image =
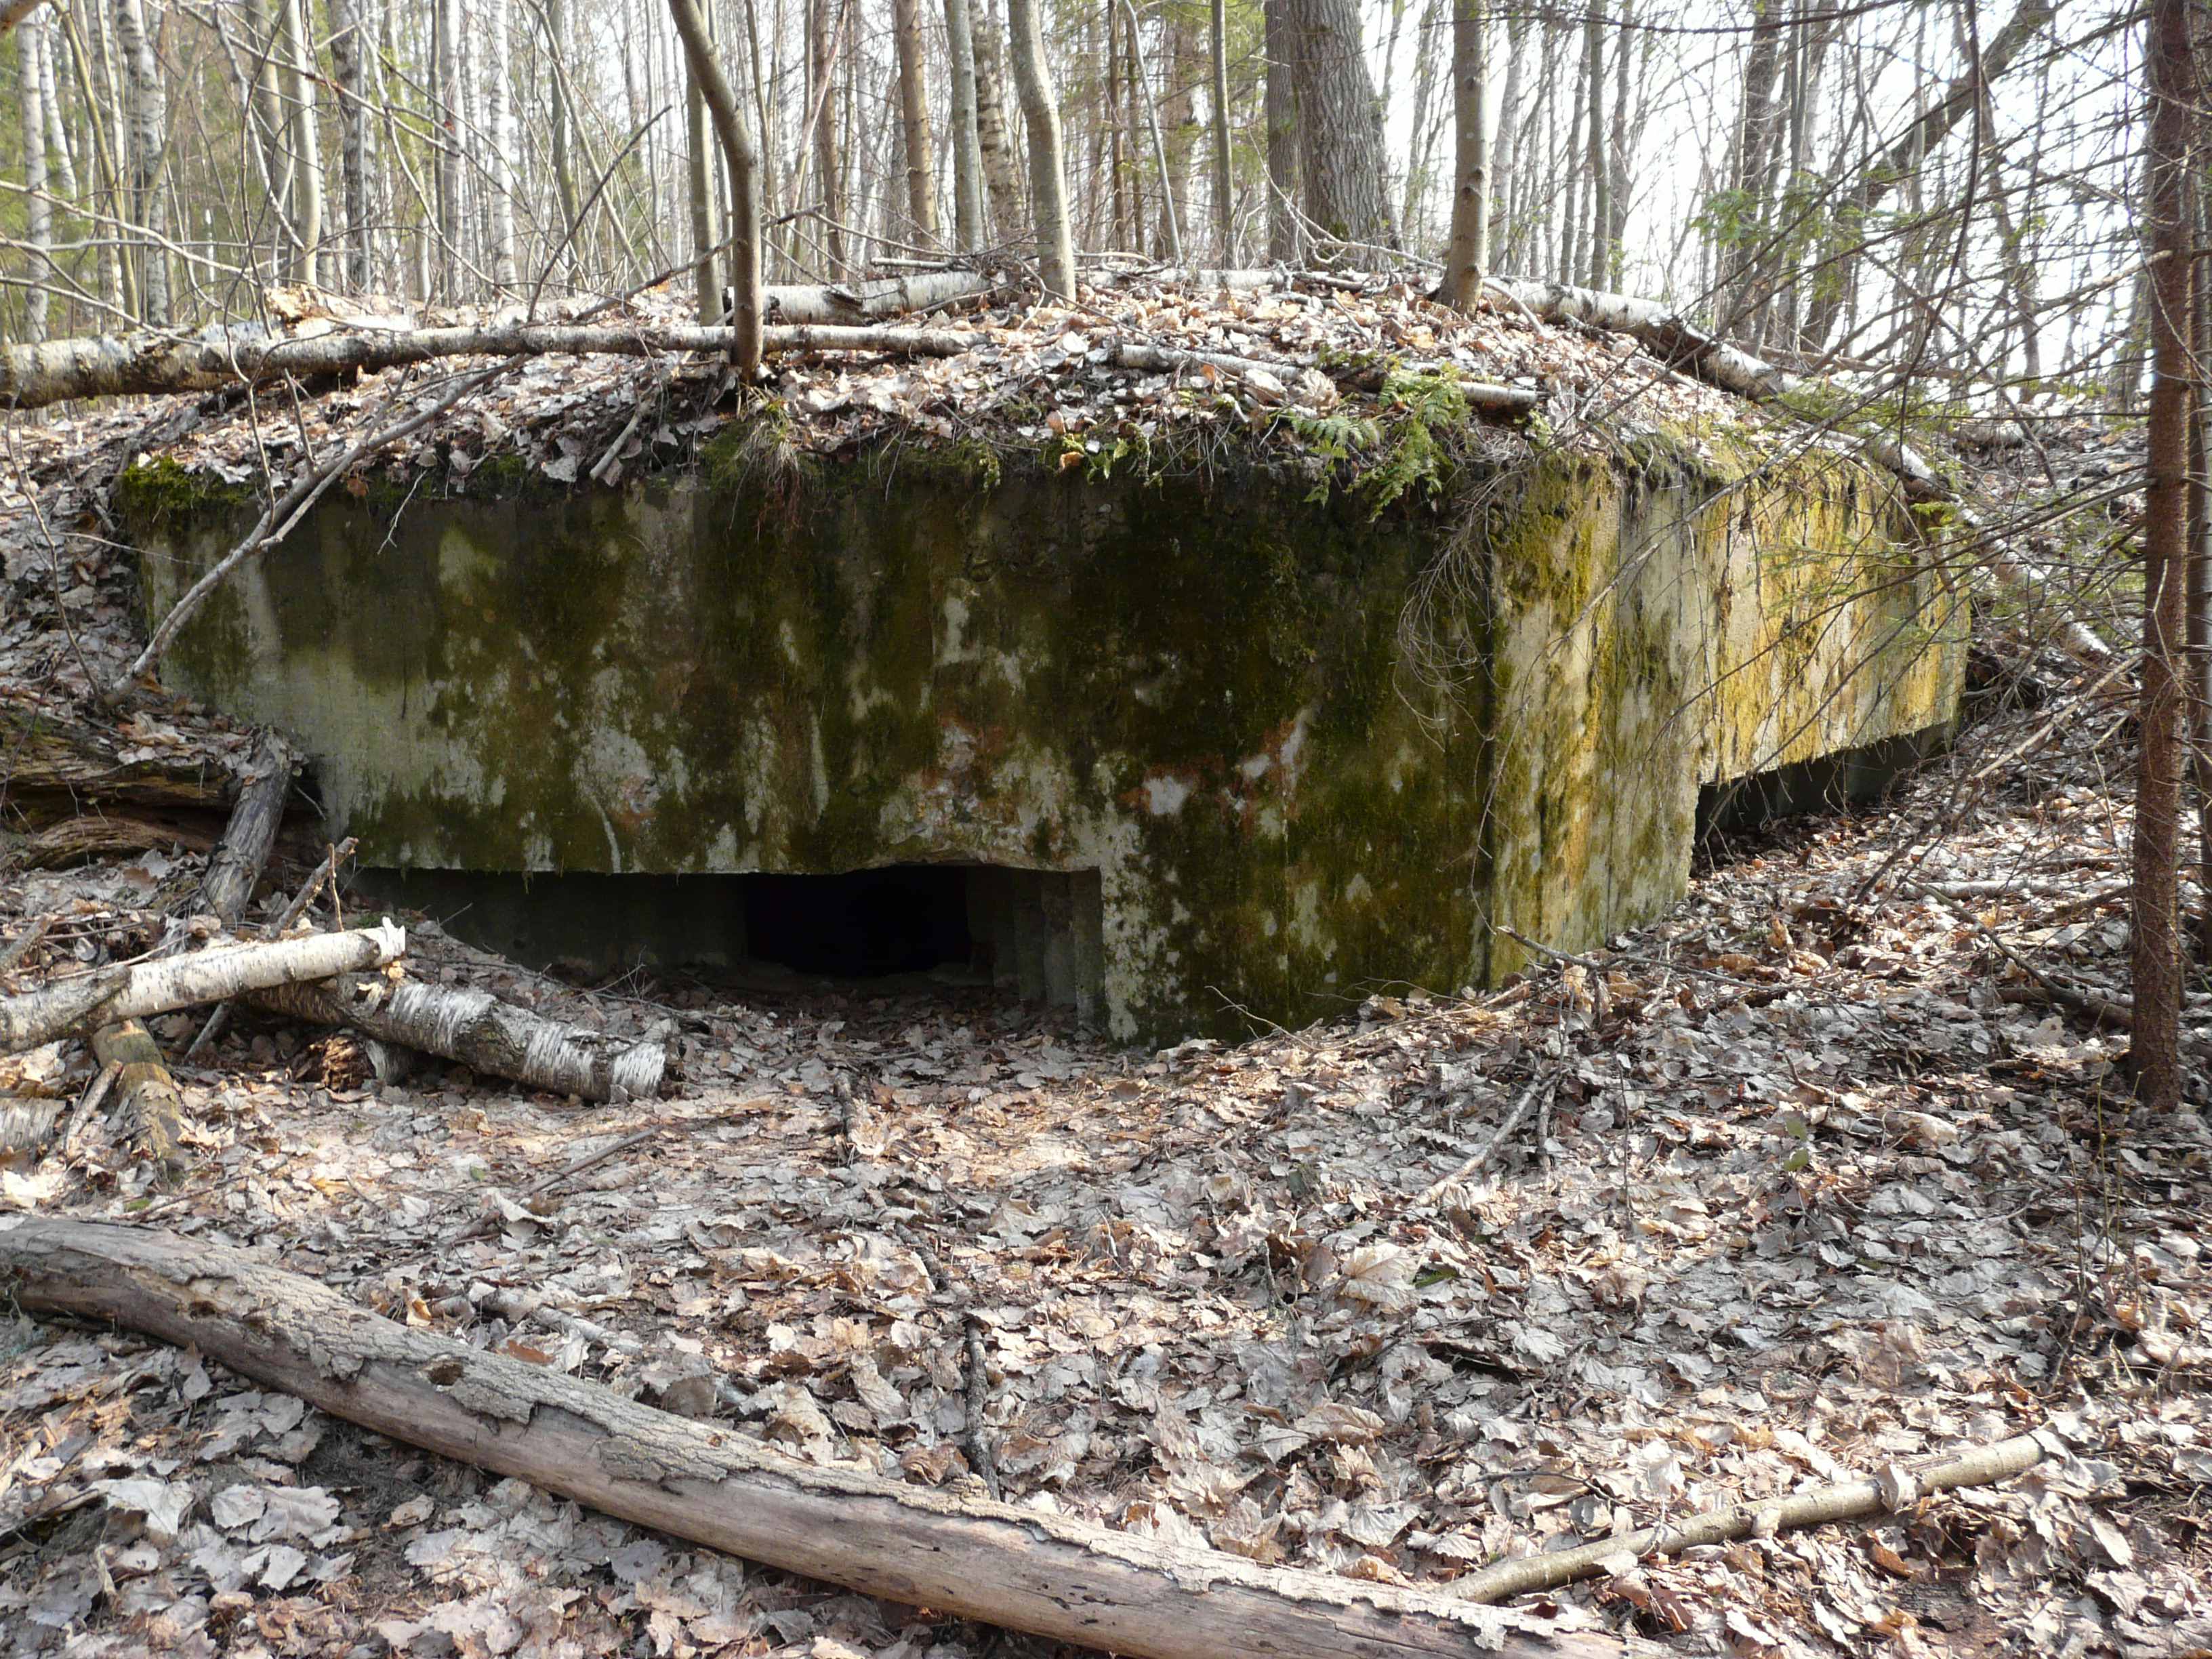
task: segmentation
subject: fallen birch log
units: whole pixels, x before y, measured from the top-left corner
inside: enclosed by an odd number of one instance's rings
[[[2031,1434],[1986,1444],[1910,1471],[1898,1465],[1873,1479],[1820,1487],[1782,1498],[1731,1506],[1573,1548],[1501,1561],[1455,1582],[1455,1587],[1478,1601],[1494,1601],[1563,1585],[1579,1578],[1626,1571],[1627,1565],[1649,1555],[1673,1555],[1687,1549],[1803,1528],[1875,1517],[1899,1510],[1923,1496],[2009,1480],[2034,1466],[2048,1454],[2038,1437]]]
[[[316,1283],[234,1251],[149,1228],[35,1218],[0,1233],[0,1284],[23,1310],[102,1319],[204,1353],[248,1377],[370,1430],[710,1547],[887,1599],[1121,1654],[1171,1659],[1262,1653],[1281,1659],[1504,1655],[1511,1659],[1616,1659],[1659,1650],[1532,1613],[1483,1606],[1442,1594],[1260,1564],[1228,1553],[1151,1540],[1050,1512],[896,1483],[849,1467],[818,1467],[767,1448],[726,1425],[664,1413],[577,1378],[384,1320]]]
[[[512,322],[440,328],[354,331],[296,337],[242,328],[179,337],[148,332],[0,345],[0,407],[27,409],[94,397],[207,392],[292,377],[323,378],[350,372],[375,372],[455,357],[606,355],[726,354],[736,344],[737,331],[728,326]],[[946,330],[805,325],[770,326],[762,331],[766,351],[858,350],[906,356],[957,356],[980,343],[981,337]]]
[[[191,954],[106,969],[15,997],[0,999],[0,1052],[18,1052],[55,1040],[89,1024],[94,1015],[111,1024],[280,987],[380,968],[404,952],[405,932],[387,921],[376,927],[266,943],[222,945]]]
[[[990,294],[996,284],[992,277],[972,269],[918,272],[906,276],[876,279],[848,284],[773,285],[763,290],[767,319],[775,323],[866,325]]]
[[[595,1102],[651,1097],[659,1091],[665,1066],[665,1050],[659,1042],[618,1043],[595,1033],[539,1017],[480,991],[362,974],[345,974],[328,984],[290,983],[263,991],[252,999],[259,1007],[319,1024],[343,1024],[379,1039],[467,1065],[480,1073],[504,1078],[535,1089]]]

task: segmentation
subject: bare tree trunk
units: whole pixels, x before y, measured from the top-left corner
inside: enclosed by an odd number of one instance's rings
[[[757,379],[763,355],[763,314],[761,179],[758,153],[744,111],[718,64],[711,41],[692,0],[669,0],[672,14],[686,52],[691,76],[701,86],[722,147],[732,187],[732,346],[730,358],[747,383]]]
[[[299,243],[294,270],[295,279],[310,287],[321,286],[321,247],[325,206],[316,94],[317,70],[304,19],[304,0],[280,0],[289,147],[295,161],[297,180],[296,228]]]
[[[436,143],[437,290],[449,299],[458,297],[460,285],[461,191],[460,72],[459,64],[457,0],[433,0]]]
[[[1292,27],[1291,51],[1297,89],[1298,125],[1307,214],[1328,235],[1340,240],[1395,247],[1399,241],[1388,188],[1380,106],[1366,63],[1358,0],[1284,0]]]
[[[1075,265],[1065,183],[1061,131],[1056,100],[1047,64],[1036,0],[1008,0],[1007,7],[1012,70],[1028,129],[1030,181],[1041,276],[1046,293],[1072,301],[1077,295]]]
[[[1493,167],[1494,194],[1492,262],[1498,270],[1512,271],[1513,251],[1521,235],[1517,213],[1513,209],[1516,170],[1520,160],[1521,96],[1527,53],[1524,48],[1528,23],[1525,16],[1516,16],[1510,22],[1507,36],[1507,65],[1498,107]]]
[[[143,0],[115,0],[116,40],[124,64],[129,155],[129,216],[138,236],[137,262],[142,319],[153,327],[167,326],[171,320],[168,253],[162,242],[166,227],[166,206],[160,184],[167,126],[167,100],[161,70],[147,27]]]
[[[1611,175],[1607,154],[1604,109],[1605,96],[1604,23],[1602,0],[1591,0],[1585,24],[1585,49],[1587,59],[1587,151],[1590,190],[1590,230],[1587,283],[1595,289],[1611,288]]]
[[[1176,191],[1172,185],[1169,155],[1163,137],[1158,107],[1150,80],[1145,70],[1139,40],[1139,18],[1132,0],[1122,0],[1133,80],[1140,89],[1147,120],[1155,166],[1162,182],[1162,212],[1160,246],[1170,264],[1180,266],[1183,262],[1181,222],[1176,204]]]
[[[511,15],[509,0],[486,0],[484,29],[488,51],[487,128],[490,180],[488,188],[493,282],[503,295],[513,292],[519,283],[514,202],[518,182],[514,150],[514,106],[511,82]]]
[[[1210,9],[1210,64],[1212,74],[1212,118],[1213,188],[1218,261],[1224,268],[1234,265],[1237,257],[1226,34],[1226,0],[1212,0]]]
[[[908,208],[912,222],[924,241],[934,241],[938,235],[934,186],[931,171],[931,142],[927,112],[926,64],[918,0],[893,0],[894,29],[905,157]]]
[[[1003,33],[994,4],[988,6],[982,27],[973,31],[978,119],[978,145],[988,194],[990,217],[1000,240],[1009,240],[1026,216],[1007,124],[999,43]]]
[[[48,153],[45,92],[48,19],[33,12],[21,27],[18,40],[19,98],[24,162],[26,279],[22,332],[27,343],[43,342],[48,331],[52,207],[48,199]]]
[[[1268,258],[1278,264],[1295,265],[1304,258],[1304,234],[1296,208],[1299,120],[1293,59],[1291,0],[1263,0],[1266,63],[1264,100],[1265,156],[1268,195]]]
[[[1148,106],[1154,111],[1155,133],[1164,131],[1162,241],[1170,264],[1182,264],[1185,231],[1195,223],[1189,208],[1191,162],[1197,128],[1193,43],[1188,21],[1180,11],[1163,9],[1161,75],[1157,88],[1148,83]]]
[[[371,46],[362,22],[364,0],[331,0],[332,73],[338,109],[341,185],[344,217],[345,281],[355,292],[365,292],[371,288],[369,228],[371,192],[369,169],[373,137],[363,70],[363,56]]]
[[[980,251],[987,240],[982,157],[979,147],[975,48],[969,0],[944,0],[951,98],[951,161],[955,184],[956,240],[962,252]]]
[[[697,321],[708,325],[720,321],[723,308],[714,251],[719,240],[714,234],[715,209],[714,168],[705,95],[696,75],[688,76],[686,104],[687,119],[687,180]]]
[[[1489,263],[1489,221],[1492,195],[1488,130],[1488,22],[1480,0],[1457,0],[1454,15],[1455,118],[1456,175],[1444,292],[1447,302],[1468,315],[1475,313]]]
[[[574,238],[580,234],[579,204],[570,149],[569,92],[566,64],[567,40],[566,0],[545,0],[540,15],[547,43],[550,89],[548,116],[550,160],[562,217],[562,232],[573,239],[562,258],[573,277],[577,257]]]
[[[2192,359],[2197,374],[2191,389],[2189,462],[2186,607],[2187,683],[2185,702],[2189,744],[2189,763],[2197,806],[2200,886],[2205,895],[2195,923],[2197,962],[2212,967],[2212,382],[2208,382],[2206,365],[2212,364],[2212,277],[2202,258],[2192,261]],[[2200,247],[2212,228],[2212,199],[2208,199],[2206,174],[2197,173],[2196,232]]]
[[[842,220],[835,71],[844,0],[809,0],[807,11],[808,82],[812,159],[817,195],[829,223],[823,226],[823,244],[830,267],[825,274],[833,281],[843,280],[848,271],[844,237],[838,223]]]
[[[2180,669],[2185,637],[2187,477],[2191,266],[2191,160],[2196,82],[2188,0],[2153,0],[2148,67],[2150,103],[2147,213],[2154,299],[2151,310],[2153,374],[2148,434],[2148,469],[2144,511],[2144,643],[2140,685],[2140,748],[2133,845],[2131,972],[2134,1004],[2132,1058],[2138,1095],[2154,1111],[2175,1112],[2182,1103],[2183,1063],[2179,1033],[2182,978],[2178,916],[2179,819],[2185,698]]]

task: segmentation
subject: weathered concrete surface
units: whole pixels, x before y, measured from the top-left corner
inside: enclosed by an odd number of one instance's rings
[[[1740,487],[1711,461],[1542,456],[1490,480],[1473,519],[1305,499],[1311,481],[1251,471],[1098,481],[968,453],[905,450],[839,465],[715,466],[611,492],[524,493],[507,498],[333,501],[186,629],[167,671],[173,682],[245,718],[282,724],[314,754],[328,813],[374,865],[500,871],[823,872],[934,860],[1099,875],[1096,946],[1060,944],[1060,976],[1088,948],[1108,1030],[1128,1037],[1314,1018],[1385,984],[1452,989],[1517,965],[1490,918],[1569,950],[1663,909],[1684,890],[1699,785],[1943,725],[1957,706],[1964,608],[1912,564],[1912,525],[1885,483],[1846,460],[1815,456]],[[129,473],[118,497],[143,547],[148,604],[157,616],[236,533],[238,510],[152,468]]]

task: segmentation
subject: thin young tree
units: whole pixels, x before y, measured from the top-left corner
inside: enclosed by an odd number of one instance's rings
[[[1218,262],[1225,268],[1236,264],[1235,219],[1228,66],[1226,0],[1212,0],[1210,9],[1210,50],[1213,190]]]
[[[761,263],[761,187],[758,151],[745,115],[718,62],[712,40],[692,0],[669,0],[670,10],[683,46],[690,73],[699,82],[728,168],[732,192],[732,304],[731,321],[736,336],[731,356],[742,380],[749,383],[758,377],[763,354],[762,332],[763,302]]]
[[[2132,852],[2131,974],[2134,995],[2132,1055],[2138,1095],[2153,1110],[2174,1111],[2180,1107],[2183,1071],[2179,1033],[2182,981],[2179,899],[2179,860],[2185,703],[2182,674],[2185,629],[2188,422],[2191,398],[2191,197],[2197,85],[2188,0],[2152,0],[2148,52],[2149,138],[2145,211],[2152,278],[2152,380],[2147,436],[2148,466],[2143,528],[2143,648],[2140,687],[2140,745]]]
[[[951,156],[955,188],[956,240],[963,252],[981,250],[987,239],[984,204],[983,163],[979,144],[975,45],[969,0],[945,0],[951,106]]]
[[[1487,23],[1480,0],[1456,0],[1453,22],[1456,174],[1444,290],[1446,302],[1469,316],[1475,313],[1490,258],[1489,237],[1491,205]]]
[[[1071,223],[1066,199],[1060,121],[1046,57],[1036,0],[1008,0],[1007,9],[1012,70],[1028,131],[1030,180],[1040,272],[1045,291],[1054,296],[1073,301],[1077,294]]]
[[[908,214],[916,232],[923,241],[935,241],[937,234],[934,182],[932,176],[932,149],[927,111],[927,70],[918,0],[893,0],[894,33],[905,167]]]

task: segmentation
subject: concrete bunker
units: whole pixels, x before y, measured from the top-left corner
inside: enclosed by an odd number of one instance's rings
[[[313,755],[331,831],[358,836],[363,861],[428,881],[511,877],[516,906],[552,905],[544,876],[665,879],[668,897],[639,898],[626,926],[768,933],[833,888],[775,887],[770,878],[884,883],[884,871],[934,870],[939,915],[956,882],[971,968],[1132,1040],[1305,1022],[1388,987],[1491,984],[1524,960],[1502,926],[1559,949],[1583,950],[1672,904],[1686,888],[1701,790],[1838,755],[1941,740],[1958,708],[1966,601],[1926,561],[1916,521],[1890,479],[1839,452],[1766,452],[1736,433],[1469,455],[1424,489],[1380,500],[1357,478],[1279,448],[1121,464],[914,436],[848,453],[755,461],[775,441],[773,409],[737,421],[698,462],[610,489],[416,473],[326,498],[278,555],[246,568],[179,636],[167,675],[234,715],[289,729]],[[159,462],[125,472],[117,492],[155,616],[234,542],[253,503]],[[720,876],[760,881],[740,902],[699,884]]]

